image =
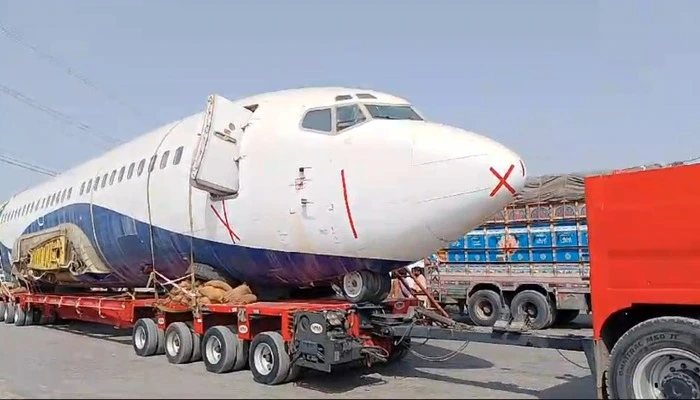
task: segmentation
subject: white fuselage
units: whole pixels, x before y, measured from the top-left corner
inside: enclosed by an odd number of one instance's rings
[[[236,170],[229,159],[221,159],[216,168],[237,172],[239,187],[235,195],[218,199],[192,185],[190,174],[205,115],[201,113],[167,124],[11,198],[0,215],[0,238],[3,267],[8,268],[14,243],[22,235],[66,223],[76,224],[89,237],[103,261],[114,273],[100,280],[104,286],[134,286],[147,281],[142,269],[155,260],[155,269],[173,278],[182,275],[192,261],[212,266],[236,279],[260,284],[302,286],[321,282],[355,270],[389,271],[425,256],[467,232],[512,201],[513,192],[522,189],[526,178],[525,167],[518,155],[495,141],[468,131],[420,119],[405,100],[380,92],[343,88],[312,88],[269,93],[232,102],[239,107],[256,105],[239,143],[240,156]],[[338,117],[355,124],[338,132]],[[334,108],[358,104],[354,114]],[[319,109],[319,114],[305,120],[307,111]],[[493,191],[509,169],[506,184]],[[331,132],[323,132],[328,114]],[[335,100],[337,95],[350,95],[351,99]],[[149,162],[155,156],[154,168],[149,173]],[[96,284],[91,276],[83,278],[89,284]]]

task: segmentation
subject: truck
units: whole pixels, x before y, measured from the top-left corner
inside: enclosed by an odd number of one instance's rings
[[[207,372],[220,373],[249,368],[254,381],[271,386],[300,379],[305,369],[332,372],[340,365],[400,362],[411,349],[413,338],[437,339],[556,349],[583,352],[596,382],[598,399],[700,398],[700,250],[700,233],[691,228],[699,226],[700,189],[694,183],[700,179],[700,163],[647,170],[585,177],[590,260],[590,291],[594,336],[573,335],[563,336],[529,328],[534,317],[526,313],[511,313],[507,303],[500,303],[499,319],[490,327],[467,325],[452,320],[439,306],[435,310],[423,308],[416,298],[390,298],[379,304],[355,304],[331,298],[289,300],[243,304],[164,305],[158,297],[158,291],[121,294],[92,292],[60,294],[38,294],[29,287],[11,289],[3,283],[0,306],[5,322],[20,327],[32,324],[50,324],[62,319],[73,319],[133,328],[132,341],[135,354],[145,357],[165,355],[169,363],[179,364],[202,361]],[[174,281],[169,281],[154,271],[161,285],[179,285]],[[435,302],[426,287],[423,293]]]
[[[590,313],[591,307],[587,212],[584,187],[584,177],[600,174],[605,171],[589,171],[591,172],[535,176],[528,179],[524,190],[520,192],[514,202],[487,220],[483,224],[429,257],[426,272],[429,290],[442,306],[457,305],[460,314],[467,313],[474,324],[481,326],[492,326],[499,318],[500,303],[504,302],[515,313],[528,313],[532,320],[530,328],[537,330],[570,323],[581,313]],[[659,163],[617,171],[629,171],[660,167]]]

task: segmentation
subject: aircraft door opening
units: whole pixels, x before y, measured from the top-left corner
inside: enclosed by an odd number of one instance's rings
[[[230,196],[238,193],[240,184],[239,177],[240,144],[247,124],[251,119],[253,112],[243,107],[237,106],[231,101],[219,95],[213,94],[209,96],[198,145],[192,163],[190,177],[191,185],[199,189],[206,191],[215,196]]]

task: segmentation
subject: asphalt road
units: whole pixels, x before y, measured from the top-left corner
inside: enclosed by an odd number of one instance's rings
[[[582,399],[595,397],[595,385],[588,369],[583,353],[538,349],[470,343],[465,350],[446,362],[427,362],[411,354],[403,362],[393,366],[376,367],[372,370],[355,369],[332,374],[308,373],[302,381],[273,387],[256,384],[247,370],[221,375],[206,372],[202,364],[169,365],[164,356],[141,358],[136,356],[131,347],[129,330],[117,331],[102,326],[80,323],[53,327],[39,326],[17,327],[0,323],[0,398],[255,398],[535,398],[548,399],[561,398]],[[431,341],[414,349],[425,355],[440,356],[460,347],[461,343]],[[556,331],[560,333],[589,333],[590,317],[582,316],[573,323],[570,329]]]

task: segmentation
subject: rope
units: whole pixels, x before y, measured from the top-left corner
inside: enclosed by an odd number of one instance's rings
[[[153,282],[154,291],[156,300],[158,300],[157,280],[155,276],[156,269],[154,244],[154,240],[152,218],[152,213],[150,197],[150,184],[152,172],[156,169],[155,162],[156,162],[158,153],[164,141],[175,128],[180,125],[183,120],[181,119],[172,126],[161,139],[155,150],[155,151],[151,158],[152,162],[154,163],[151,169],[151,161],[149,161],[148,169],[147,173],[146,190],[149,231],[149,235],[151,254],[151,273],[150,271],[147,287],[150,287],[151,282]]]

